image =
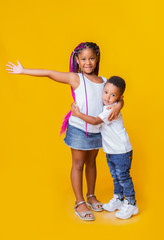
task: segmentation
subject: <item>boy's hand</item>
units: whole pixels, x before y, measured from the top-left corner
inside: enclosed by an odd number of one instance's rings
[[[10,65],[7,64],[6,66],[10,68],[9,69],[5,69],[9,72],[7,73],[14,74],[23,74],[23,69],[24,69],[22,65],[20,64],[18,60],[17,61],[18,65],[17,66],[10,62],[8,62]]]
[[[111,121],[117,119],[118,115],[120,111],[120,109],[118,109],[116,105],[114,106],[115,105],[107,107],[107,109],[111,109],[111,111],[108,117],[108,121]]]
[[[71,105],[71,110],[72,116],[74,116],[78,117],[80,113],[79,107],[74,103]]]
[[[108,121],[112,121],[117,119],[118,115],[120,112],[120,111],[124,104],[123,97],[122,97],[119,102],[115,105],[110,105],[112,106],[107,107],[107,109],[111,109],[111,111],[108,117]]]

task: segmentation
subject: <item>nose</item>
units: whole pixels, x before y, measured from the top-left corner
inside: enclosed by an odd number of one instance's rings
[[[90,64],[90,60],[88,58],[86,61],[86,64]]]

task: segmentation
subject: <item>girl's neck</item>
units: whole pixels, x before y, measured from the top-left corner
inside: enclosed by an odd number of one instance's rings
[[[83,75],[88,78],[92,78],[93,76],[93,78],[98,76],[94,73],[95,72],[91,73],[87,74],[87,73],[82,72]]]
[[[82,73],[86,78],[93,82],[98,83],[103,83],[103,82],[102,78],[98,76],[94,73],[89,74],[85,73]]]

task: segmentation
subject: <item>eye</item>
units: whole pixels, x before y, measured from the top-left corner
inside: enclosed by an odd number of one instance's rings
[[[115,97],[115,94],[110,95],[114,97]]]
[[[84,58],[80,59],[83,61],[86,59]]]
[[[93,60],[96,58],[93,57],[89,59]]]
[[[103,92],[106,94],[109,92],[105,91]]]

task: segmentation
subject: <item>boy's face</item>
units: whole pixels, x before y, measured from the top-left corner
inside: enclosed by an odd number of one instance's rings
[[[107,83],[104,88],[103,91],[102,98],[104,105],[108,105],[112,104],[116,102],[120,99],[121,96],[120,89],[111,83]]]

